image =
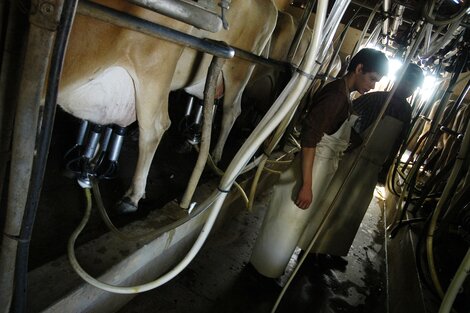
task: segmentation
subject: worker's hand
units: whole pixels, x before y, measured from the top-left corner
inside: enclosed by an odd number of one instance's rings
[[[310,205],[312,201],[313,196],[312,193],[311,186],[305,185],[303,185],[300,190],[297,196],[295,203],[299,208],[303,209],[307,209]]]

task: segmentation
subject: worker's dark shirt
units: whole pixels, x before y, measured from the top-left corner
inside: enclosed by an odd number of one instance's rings
[[[373,124],[380,112],[387,99],[389,92],[372,92],[360,97],[353,102],[353,110],[359,117],[353,128],[360,134],[364,132],[369,126]],[[393,97],[391,100],[389,105],[384,114],[384,116],[391,116],[403,122],[405,131],[407,129],[411,119],[412,110],[410,104],[404,99]]]
[[[363,132],[374,123],[387,99],[389,92],[373,92],[360,97],[353,102],[353,110],[359,117],[354,126],[354,130],[362,137]],[[393,97],[383,116],[391,116],[403,122],[403,127],[399,136],[393,144],[393,146],[389,156],[383,165],[382,172],[379,176],[385,177],[387,172],[399,150],[401,144],[407,135],[411,119],[412,109],[410,105],[405,99],[401,98]],[[355,148],[362,140],[360,138],[352,142],[351,149]],[[356,136],[352,136],[354,139]]]
[[[336,132],[348,117],[350,112],[349,95],[346,90],[345,80],[341,79],[327,84],[315,97],[308,113],[303,123],[301,138],[301,143],[302,147],[315,147],[321,139],[324,133],[330,135]]]

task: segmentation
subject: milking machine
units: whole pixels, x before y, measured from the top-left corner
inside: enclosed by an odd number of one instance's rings
[[[180,132],[191,145],[196,145],[200,143],[201,138],[202,124],[203,108],[203,104],[202,100],[198,99],[194,96],[190,95],[187,102],[184,116],[179,123],[178,128]]]
[[[66,153],[66,168],[77,175],[77,182],[83,188],[92,188],[92,179],[109,179],[114,177],[118,168],[118,160],[126,132],[126,128],[115,125],[107,125],[105,126],[96,124],[83,120],[81,123],[75,145]]]

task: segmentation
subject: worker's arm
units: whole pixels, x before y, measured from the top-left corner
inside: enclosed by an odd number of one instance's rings
[[[302,184],[297,196],[295,204],[302,209],[307,209],[312,202],[313,197],[312,192],[312,179],[313,181],[312,172],[315,155],[315,147],[303,147],[301,152],[302,172]]]

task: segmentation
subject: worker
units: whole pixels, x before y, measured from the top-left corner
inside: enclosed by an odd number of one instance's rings
[[[363,94],[374,88],[376,83],[388,72],[388,61],[385,55],[380,51],[366,48],[359,51],[350,61],[346,75],[342,78],[325,85],[314,99],[303,125],[301,135],[301,152],[297,155],[289,168],[282,173],[276,185],[258,237],[252,252],[251,262],[258,272],[265,276],[275,278],[281,276],[298,243],[299,238],[309,221],[323,219],[316,208],[337,167],[341,155],[348,145],[351,128],[356,118],[352,113],[352,106],[350,94],[355,91]]]
[[[365,146],[361,149],[357,147],[344,155],[323,199],[318,207],[320,211],[330,211],[321,228],[317,225],[309,224],[304,230],[299,245],[302,249],[306,249],[318,230],[317,238],[310,252],[333,256],[344,256],[348,253],[364,216],[373,197],[374,190],[378,181],[379,174],[383,169],[388,167],[395,156],[408,131],[412,109],[407,100],[424,81],[424,76],[420,66],[411,63],[407,68],[401,80],[376,128],[371,134],[374,123],[391,92],[372,92],[356,99],[352,106],[359,118],[354,127],[363,140],[370,135],[370,139],[364,142]]]

